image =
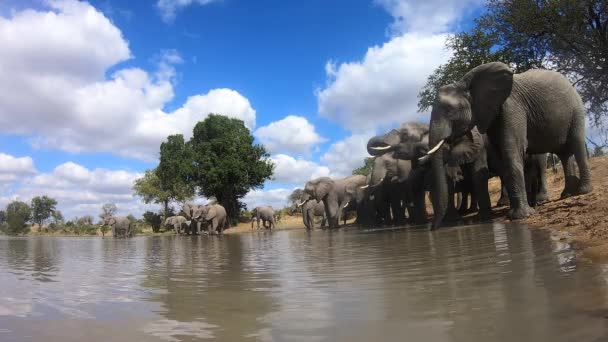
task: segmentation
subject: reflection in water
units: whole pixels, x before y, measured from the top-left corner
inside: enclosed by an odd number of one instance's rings
[[[414,230],[363,232],[357,230],[268,232],[217,237],[140,237],[132,239],[68,238],[0,238],[0,341],[51,340],[74,341],[191,341],[204,340],[239,341],[365,341],[374,340],[393,341],[414,340],[437,341],[598,341],[608,335],[606,328],[608,271],[603,265],[577,266],[570,246],[543,233],[516,226],[497,223],[491,225],[444,229],[433,232]]]

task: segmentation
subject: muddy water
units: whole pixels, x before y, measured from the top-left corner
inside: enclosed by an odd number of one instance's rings
[[[124,240],[93,238],[0,238],[0,341],[194,341],[210,339],[225,341],[534,341],[604,341],[608,336],[608,268],[601,265],[577,265],[574,255],[565,244],[554,241],[546,234],[511,225],[496,224],[431,232],[419,230],[368,233],[352,230],[330,232],[280,231],[218,237],[141,237]]]

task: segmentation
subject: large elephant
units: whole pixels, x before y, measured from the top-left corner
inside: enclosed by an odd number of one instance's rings
[[[185,233],[190,229],[191,225],[191,221],[190,221],[186,218],[183,216],[171,216],[166,219],[164,225],[172,227],[176,235]]]
[[[301,201],[298,205],[302,210],[303,222],[307,230],[315,229],[315,217],[322,217],[321,228],[325,226],[326,221],[325,212],[325,208],[323,202],[318,202],[310,197],[308,194],[304,194],[301,199]]]
[[[328,222],[329,228],[338,228],[343,208],[355,197],[357,187],[366,186],[366,177],[361,175],[353,175],[343,179],[335,180],[328,177],[321,177],[310,181],[306,183],[304,191],[319,202],[323,201]]]
[[[201,218],[203,217],[202,212],[204,209],[205,205],[199,205],[191,203],[185,203],[182,208],[182,212],[184,217],[190,222],[190,224],[184,233],[189,235],[192,234],[200,234],[202,229],[203,222]]]
[[[508,215],[513,219],[524,218],[534,213],[527,200],[524,173],[524,160],[526,152],[532,154],[552,152],[558,154],[562,162],[566,179],[576,172],[567,161],[573,154],[580,169],[580,180],[576,187],[565,186],[561,197],[591,192],[592,188],[585,146],[585,110],[581,98],[567,79],[559,73],[546,70],[532,70],[515,75],[507,65],[497,62],[476,66],[458,81],[440,88],[436,96],[431,113],[429,140],[433,177],[432,201],[439,212],[445,212],[445,198],[448,194],[448,185],[445,178],[444,141],[449,143],[466,134],[475,126],[482,133],[486,133],[498,149],[504,164],[504,172],[511,208]]]
[[[102,222],[102,226],[108,226],[112,229],[112,233],[114,237],[132,237],[131,221],[127,217],[117,216],[111,216],[105,218]]]
[[[224,207],[218,204],[209,204],[201,207],[200,211],[195,211],[193,219],[205,225],[209,234],[221,234],[225,228],[227,223],[227,216],[226,211]]]
[[[257,229],[260,229],[260,220],[262,220],[263,227],[267,229],[272,229],[276,227],[275,212],[273,208],[269,206],[262,207],[258,207],[254,208],[251,212],[252,221],[251,222],[251,230],[254,226],[254,220],[257,224]]]

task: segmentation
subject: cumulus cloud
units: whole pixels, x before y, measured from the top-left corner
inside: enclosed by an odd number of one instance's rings
[[[70,0],[50,1],[48,11],[27,10],[16,12],[7,18],[0,17],[0,45],[4,48],[0,60],[0,132],[27,135],[34,147],[56,148],[70,152],[101,151],[147,160],[154,159],[160,143],[167,135],[180,133],[189,136],[195,123],[212,113],[222,114],[241,119],[251,129],[255,128],[255,112],[248,100],[236,91],[229,89],[214,89],[205,94],[192,95],[182,107],[171,113],[164,112],[163,108],[174,97],[175,64],[183,62],[178,53],[172,50],[160,52],[156,72],[150,73],[138,68],[115,68],[118,64],[132,57],[129,48],[121,32],[99,11],[87,3]],[[108,79],[105,75],[109,69],[114,71]]]
[[[299,158],[295,158],[291,156],[283,154],[272,155],[271,158],[275,165],[274,178],[274,182],[285,184],[292,184],[297,186],[301,186],[309,180],[320,177],[330,175],[330,170],[328,167],[317,164],[317,163]]]
[[[457,22],[468,12],[483,4],[486,0],[427,0],[423,1],[417,0],[374,0],[375,3],[386,9],[389,14],[395,18],[390,30],[395,33],[401,33],[410,31],[431,33],[446,32],[453,23]]]
[[[36,170],[34,166],[34,163],[31,157],[16,157],[4,153],[0,153],[0,186],[4,186],[15,181],[19,179],[36,173]]]
[[[271,206],[275,209],[280,209],[290,204],[287,199],[287,198],[292,192],[295,188],[290,189],[286,188],[278,188],[280,189],[262,190],[254,190],[250,192],[243,198],[243,201],[247,206],[249,210],[258,206]]]
[[[352,135],[331,145],[325,154],[320,158],[330,169],[334,177],[345,177],[352,174],[352,170],[363,165],[365,159],[368,155],[366,148],[368,140],[374,135],[373,130]]]
[[[19,188],[1,200],[4,205],[10,200],[19,200],[28,202],[35,196],[46,195],[58,200],[58,209],[62,211],[67,218],[88,214],[95,215],[101,211],[101,206],[106,203],[116,203],[120,214],[132,213],[140,216],[144,210],[152,207],[142,204],[133,194],[132,187],[134,180],[142,176],[140,173],[123,170],[112,170],[100,168],[91,170],[81,165],[71,162],[67,162],[58,166],[48,173],[40,173],[23,180]]]
[[[310,154],[310,148],[315,145],[325,141],[315,130],[315,128],[306,118],[301,116],[290,115],[280,120],[270,123],[269,125],[258,128],[253,134],[268,148],[271,153],[276,153],[281,152],[285,153],[306,154]]]
[[[399,124],[403,122],[420,119],[421,115],[417,113],[417,94],[435,68],[448,59],[450,53],[444,47],[446,34],[429,35],[414,33],[406,33],[382,45],[369,48],[362,61],[337,64],[329,61],[326,67],[328,82],[325,88],[317,90],[318,108],[319,114],[353,131],[358,131]]]
[[[222,1],[220,0],[158,0],[156,5],[160,12],[162,18],[164,22],[169,23],[174,21],[178,10],[195,4],[202,5],[206,5],[215,2]]]

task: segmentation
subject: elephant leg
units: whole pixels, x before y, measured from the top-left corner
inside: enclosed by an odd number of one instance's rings
[[[541,203],[545,202],[549,200],[547,182],[546,172],[547,168],[547,154],[543,154],[537,157],[538,161],[538,165],[536,165],[538,174],[538,190],[535,194],[536,198],[536,202]]]
[[[524,218],[534,214],[535,210],[530,207],[528,203],[525,187],[524,172],[524,158],[525,150],[523,142],[525,141],[525,131],[514,129],[503,129],[503,143],[501,147],[503,156],[505,156],[505,178],[507,182],[507,186],[511,207],[508,214],[509,218],[513,220]]]
[[[583,194],[590,193],[593,189],[591,181],[591,175],[590,170],[588,164],[587,152],[586,148],[585,139],[584,128],[581,127],[582,133],[578,134],[573,134],[574,145],[573,150],[575,159],[579,169],[580,180],[575,192],[577,194]]]
[[[479,165],[477,162],[473,164],[472,183],[471,208],[478,205],[479,209],[478,216],[480,220],[487,220],[491,218],[491,206],[488,188],[489,171],[482,161]]]
[[[323,200],[327,217],[329,229],[337,228],[339,224],[338,218],[339,212],[339,207],[338,203],[337,198],[330,193],[324,201]]]
[[[457,222],[462,220],[461,216],[456,208],[454,198],[455,200],[455,196],[456,186],[451,180],[448,183],[448,203],[445,218],[446,221]]]
[[[560,198],[564,198],[569,197],[575,194],[579,181],[576,175],[575,169],[574,160],[569,154],[566,153],[558,155],[562,164],[564,175],[565,182],[564,189],[561,194]]]
[[[500,207],[505,206],[509,206],[510,204],[508,192],[506,185],[506,180],[505,182],[504,177],[500,177],[501,181],[501,194],[499,199],[496,205]]]
[[[308,218],[307,219],[308,223],[307,225],[307,229],[314,229],[315,224],[314,219],[314,212],[313,210],[309,210],[307,213]]]

